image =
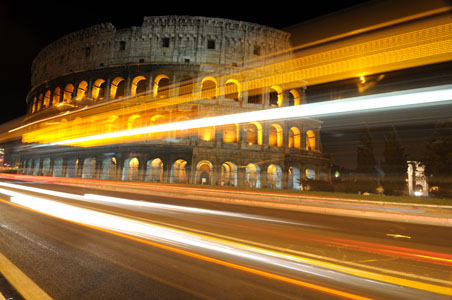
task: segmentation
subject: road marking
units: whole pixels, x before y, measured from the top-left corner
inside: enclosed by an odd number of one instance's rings
[[[35,283],[27,276],[16,266],[8,259],[2,254],[0,252],[0,271],[3,275],[9,282],[25,299],[42,300],[51,300],[52,298]]]
[[[397,234],[386,234],[386,236],[389,236],[395,238],[402,238],[411,239],[411,237],[409,236]]]

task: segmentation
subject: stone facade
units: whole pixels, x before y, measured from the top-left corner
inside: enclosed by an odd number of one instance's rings
[[[289,36],[286,32],[255,24],[224,19],[181,16],[162,16],[158,17],[145,17],[142,26],[118,30],[111,24],[102,24],[70,34],[51,44],[39,53],[32,65],[32,88],[27,97],[28,107],[27,121],[36,125],[30,126],[23,140],[27,143],[42,143],[46,132],[72,132],[83,124],[83,131],[100,133],[219,115],[304,104],[305,85],[299,82],[286,85],[263,81],[256,85],[256,80],[264,69],[271,69],[273,62],[291,58]],[[102,145],[91,148],[61,147],[47,147],[43,151],[23,151],[21,172],[25,174],[155,182],[207,184],[281,188],[298,188],[298,180],[301,176],[329,180],[329,161],[322,152],[320,136],[321,122],[315,119],[279,120],[231,124],[181,132],[168,132],[126,143]],[[117,110],[112,109],[113,104],[120,106]],[[126,106],[133,101],[133,109]]]

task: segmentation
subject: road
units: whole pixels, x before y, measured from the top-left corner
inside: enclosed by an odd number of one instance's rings
[[[2,180],[0,187],[0,252],[6,257],[53,299],[345,299],[452,299],[452,254],[451,227],[445,227],[393,222],[216,203],[142,194],[111,192],[94,189],[39,183]]]

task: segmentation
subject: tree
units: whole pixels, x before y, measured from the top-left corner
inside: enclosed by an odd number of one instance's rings
[[[439,188],[438,192],[443,196],[452,196],[452,119],[446,120],[448,121],[438,123],[433,133],[427,142],[425,149],[424,161],[425,167],[425,173],[430,187],[435,186]]]
[[[395,127],[392,127],[392,129],[388,135],[385,135],[384,142],[384,159],[382,166],[384,172],[383,185],[386,194],[402,194],[405,189],[406,185],[407,169],[407,160],[404,149],[400,143],[398,134]]]
[[[374,154],[372,139],[370,132],[367,126],[363,126],[361,130],[358,138],[357,155],[357,165],[356,172],[358,173],[358,177],[354,183],[355,189],[361,192],[375,192],[378,185],[378,181],[376,165],[376,160]]]

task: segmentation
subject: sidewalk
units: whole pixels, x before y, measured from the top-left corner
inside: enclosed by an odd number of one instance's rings
[[[214,186],[210,187],[182,186],[174,184],[159,184],[138,182],[110,181],[74,178],[44,177],[22,175],[0,174],[0,178],[22,180],[83,187],[111,191],[171,197],[200,201],[220,202],[224,203],[279,209],[326,214],[404,222],[452,227],[452,206],[441,206],[422,204],[413,204],[382,202],[366,200],[358,200],[341,198],[314,196],[304,194],[286,193],[282,191],[270,192],[215,188]]]

